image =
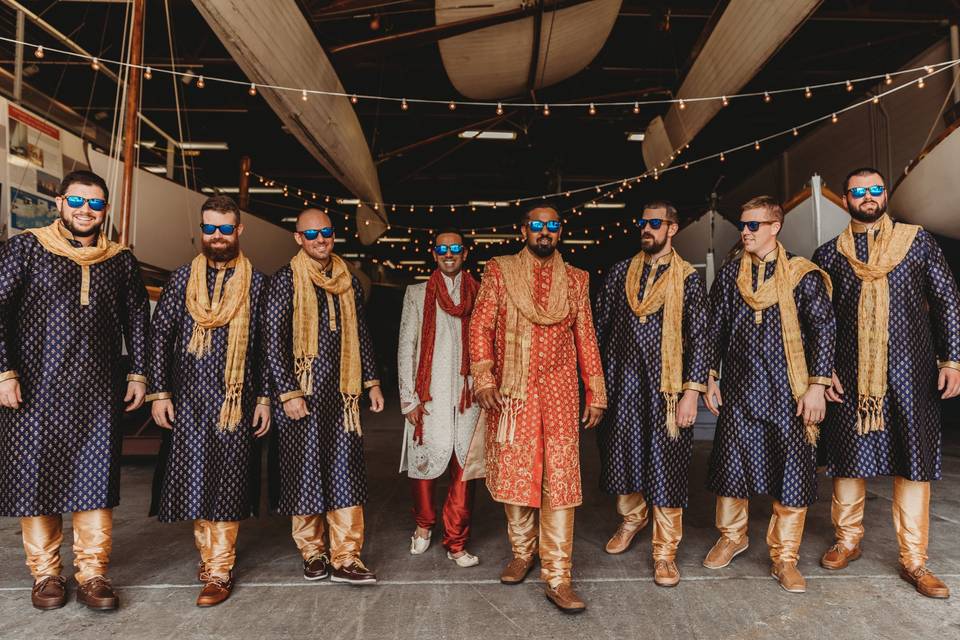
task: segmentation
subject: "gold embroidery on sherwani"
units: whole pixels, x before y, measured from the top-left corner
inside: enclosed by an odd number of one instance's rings
[[[682,330],[684,286],[685,280],[695,269],[672,250],[667,271],[651,285],[648,278],[643,300],[639,301],[639,290],[644,262],[644,254],[638,254],[631,260],[626,276],[625,287],[628,304],[637,317],[644,321],[646,317],[663,309],[661,336],[661,373],[660,390],[666,402],[666,418],[665,425],[669,438],[676,439],[679,435],[679,428],[676,422],[676,414],[679,397],[683,389]],[[651,264],[651,278],[657,269],[657,264]]]
[[[853,222],[837,238],[837,250],[847,261],[856,276],[861,282],[861,291],[858,306],[858,414],[857,429],[860,434],[884,430],[883,403],[887,388],[889,328],[889,289],[887,274],[902,262],[921,226],[902,224],[894,225],[888,216],[882,215],[875,227],[878,232],[868,252],[868,260],[865,264],[857,257],[853,234]],[[874,235],[868,231],[868,239]]]
[[[753,290],[751,258],[746,251],[742,253],[737,280],[738,290],[744,301],[754,310],[758,311],[777,305],[780,311],[781,331],[789,383],[795,400],[800,400],[810,385],[797,308],[792,292],[806,274],[815,272],[821,275],[827,288],[828,296],[832,296],[832,284],[828,275],[809,260],[798,256],[789,259],[783,245],[778,242],[773,279],[765,280],[757,290]],[[819,425],[808,424],[804,427],[809,444],[815,444],[819,435]],[[758,268],[763,271],[766,265],[762,263]]]

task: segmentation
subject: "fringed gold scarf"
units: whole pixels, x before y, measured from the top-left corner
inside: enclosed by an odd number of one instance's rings
[[[533,272],[535,259],[526,248],[515,255],[494,258],[503,275],[506,292],[506,313],[505,352],[500,391],[505,400],[498,424],[497,443],[513,442],[517,420],[526,399],[533,325],[554,325],[566,319],[570,313],[570,305],[568,299],[568,282],[565,265],[559,253],[555,253],[550,264],[552,271],[551,287],[546,309],[536,304],[533,288]]]
[[[211,352],[213,329],[229,324],[225,365],[225,398],[221,406],[217,427],[221,431],[234,432],[241,421],[242,413],[242,394],[245,370],[245,361],[248,344],[250,315],[249,292],[252,275],[252,267],[250,262],[241,252],[237,258],[218,270],[212,300],[208,293],[207,284],[207,258],[203,255],[196,256],[192,262],[186,289],[186,308],[195,324],[186,350],[200,360]],[[234,275],[224,284],[227,269],[234,268]]]
[[[74,247],[67,240],[68,231],[63,227],[59,219],[45,227],[26,230],[36,237],[45,250],[55,255],[66,257],[81,267],[81,283],[80,302],[81,306],[88,306],[90,301],[90,266],[109,260],[128,248],[111,241],[102,233],[98,236],[96,244],[88,247]]]
[[[668,437],[675,440],[679,435],[679,428],[676,422],[676,410],[682,387],[682,349],[683,345],[682,332],[684,285],[685,279],[696,270],[678,255],[676,251],[672,251],[667,270],[645,291],[643,300],[639,301],[639,292],[644,263],[644,254],[638,254],[631,260],[626,277],[625,288],[627,300],[634,314],[642,319],[663,309],[661,332],[661,373],[660,390],[666,402],[666,428]],[[658,265],[654,263],[650,268],[655,271]]]
[[[301,250],[290,262],[293,275],[294,294],[293,303],[293,349],[296,373],[302,390],[308,395],[312,395],[312,364],[318,354],[319,344],[319,313],[317,296],[314,284],[326,293],[329,331],[337,331],[336,314],[333,297],[338,297],[341,320],[340,343],[340,390],[344,406],[343,412],[344,430],[361,434],[359,403],[362,392],[362,375],[357,314],[351,275],[345,262],[338,255],[331,255],[332,274],[328,278],[318,263]]]
[[[784,246],[778,242],[774,276],[754,291],[752,281],[751,257],[745,250],[741,257],[737,283],[741,298],[757,312],[775,305],[779,307],[782,338],[790,387],[795,400],[799,400],[808,389],[809,380],[797,308],[792,291],[804,276],[811,272],[817,272],[823,277],[828,293],[832,297],[832,284],[828,275],[809,260],[798,256],[788,259]],[[815,445],[819,436],[819,426],[815,424],[805,424],[805,433],[808,443]],[[765,263],[758,267],[764,269]]]
[[[883,413],[883,400],[887,392],[889,324],[889,290],[887,274],[902,262],[921,226],[898,223],[894,225],[889,216],[883,215],[874,227],[878,232],[868,252],[868,261],[864,263],[858,259],[854,240],[852,222],[837,238],[837,251],[847,259],[857,278],[861,280],[861,290],[858,307],[858,433],[864,435],[870,432],[884,430]]]

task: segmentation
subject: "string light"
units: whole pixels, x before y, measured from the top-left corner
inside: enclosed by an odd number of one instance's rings
[[[832,123],[837,123],[838,121],[838,117],[836,113],[833,113],[831,119]]]
[[[350,99],[351,103],[355,105],[357,104],[359,100],[357,95],[355,94],[353,95],[352,95]]]
[[[196,87],[199,89],[203,89],[205,86],[204,76],[200,75],[202,76],[199,76],[196,82]]]
[[[761,150],[760,149],[760,145],[759,141],[755,141],[754,145],[754,149],[757,151]]]
[[[852,92],[853,88],[853,86],[852,84],[848,79],[845,86],[847,92]]]
[[[638,102],[634,102],[633,108],[632,110],[635,115],[640,113],[640,107]]]
[[[686,107],[685,102],[683,99],[680,99],[678,104],[678,108],[683,111]]]
[[[308,97],[308,95],[306,90],[305,88],[302,92],[301,97],[302,101],[307,101]]]
[[[95,71],[95,72],[100,70],[100,65],[99,61],[97,57],[93,57],[90,64],[93,71]]]
[[[799,135],[797,128],[793,128],[792,133],[793,136],[795,137]]]
[[[549,116],[550,114],[550,108],[548,104],[545,104],[543,108],[543,115],[545,116]]]
[[[879,104],[880,101],[879,96],[874,96],[872,100],[872,103],[875,104]]]
[[[893,81],[891,75],[887,73],[884,80],[885,84],[888,85],[892,84]]]
[[[498,102],[497,105],[496,109],[496,113],[498,116],[502,116],[504,112],[504,110],[502,105],[503,104]]]
[[[405,98],[401,100],[401,109],[406,112],[409,108],[408,104]]]
[[[763,98],[764,102],[769,104],[772,100],[772,98],[769,93],[770,92],[764,92],[764,94]]]
[[[590,103],[588,111],[589,115],[593,116],[596,115],[597,111],[595,105],[592,103]]]
[[[810,88],[811,87],[806,87],[804,91],[804,97],[808,99],[812,98],[812,92]]]
[[[729,105],[729,102],[726,96],[722,96],[722,106],[725,107]]]
[[[145,71],[144,72],[144,79],[149,80],[151,80],[153,76],[151,67],[146,67]]]
[[[719,156],[720,163],[725,161],[725,156],[724,152],[721,152]]]
[[[925,86],[924,78],[922,76],[917,82],[917,87],[922,90]]]
[[[256,96],[257,94],[257,90],[255,84],[251,83],[251,84],[248,90],[248,94],[251,96]]]
[[[39,46],[35,49],[34,54],[37,59],[43,59],[45,54],[42,46]]]
[[[448,109],[451,111],[455,111],[457,106],[455,102],[451,101],[448,105]]]

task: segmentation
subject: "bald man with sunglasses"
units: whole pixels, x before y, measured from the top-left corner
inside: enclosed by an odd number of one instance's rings
[[[363,393],[368,391],[371,411],[382,412],[384,403],[379,382],[373,344],[365,317],[362,288],[343,260],[334,253],[335,231],[330,217],[323,211],[308,208],[298,216],[294,238],[301,251],[272,277],[264,304],[266,365],[274,397],[274,441],[271,456],[271,506],[281,514],[292,516],[292,535],[303,559],[303,578],[316,581],[331,576],[331,581],[357,585],[375,584],[377,577],[360,559],[365,530],[363,508],[368,496],[360,408]]]
[[[886,181],[878,170],[867,166],[850,172],[845,181],[845,201],[852,221],[845,231],[816,250],[813,260],[829,273],[835,287],[833,299],[838,325],[837,358],[827,398],[830,402],[822,446],[828,475],[833,477],[832,516],[836,542],[821,556],[822,567],[839,571],[861,556],[867,478],[893,476],[893,522],[899,545],[899,574],[921,594],[933,598],[949,597],[948,586],[926,568],[931,482],[942,478],[941,428],[941,400],[960,395],[960,295],[953,275],[934,237],[921,227],[893,221],[887,213]]]

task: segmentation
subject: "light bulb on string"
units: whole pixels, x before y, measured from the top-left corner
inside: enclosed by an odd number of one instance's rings
[[[754,146],[755,150],[758,151],[760,150],[760,145],[759,141],[755,141]]]
[[[496,115],[501,116],[504,114],[504,110],[502,105],[503,104],[498,102],[497,104],[496,111]]]
[[[725,161],[725,155],[722,151],[719,156],[720,163]]]
[[[457,107],[456,103],[452,101],[448,104],[448,109],[451,111],[455,111]]]
[[[356,105],[358,102],[358,96],[355,94],[351,96],[350,100],[352,104]]]
[[[597,111],[595,106],[594,103],[590,103],[588,110],[589,115],[593,116],[596,115]]]
[[[726,96],[722,96],[722,106],[725,107],[729,105],[729,101],[727,97]]]
[[[306,89],[303,89],[302,92],[301,97],[302,101],[307,101],[308,97],[308,95]]]
[[[804,91],[804,97],[808,99],[812,98],[812,92],[810,88],[811,87],[806,87]]]
[[[877,95],[875,96],[874,96],[872,100],[873,104],[879,104],[880,100],[879,96]]]
[[[832,124],[833,123],[837,123],[838,121],[838,117],[836,113],[833,113],[831,117]]]
[[[848,92],[852,92],[853,88],[852,84],[848,79],[845,84],[846,90]]]
[[[794,128],[792,132],[793,136],[795,137],[799,135],[798,129],[796,128]]]
[[[932,66],[927,65],[923,67],[925,68],[924,69],[927,74],[929,74],[933,73],[933,69],[934,70]]]
[[[92,70],[96,72],[100,70],[100,65],[99,61],[97,57],[93,57],[91,61],[91,66]]]
[[[199,76],[196,82],[196,86],[198,89],[202,89],[205,87],[205,83],[204,76],[200,75],[202,76]]]
[[[680,99],[678,104],[678,108],[683,111],[686,107],[685,102],[683,99]]]
[[[146,67],[143,76],[145,80],[151,80],[153,76],[151,67]]]
[[[401,102],[401,108],[403,111],[407,111],[409,109],[409,105],[404,97]]]
[[[917,83],[917,87],[922,90],[925,86],[924,77],[920,77]]]
[[[257,95],[257,90],[255,84],[251,83],[250,87],[248,89],[248,94],[252,97]]]
[[[640,113],[640,107],[638,102],[635,102],[632,110],[635,115]]]
[[[768,104],[772,101],[772,97],[770,96],[769,92],[764,92],[763,101]]]
[[[892,84],[893,80],[890,74],[886,73],[884,81],[886,85],[888,85]]]
[[[44,58],[45,53],[43,48],[42,46],[38,46],[35,50],[34,52],[34,56],[38,59],[40,59]]]
[[[550,113],[550,109],[548,104],[545,104],[543,108],[543,116],[549,117]]]

